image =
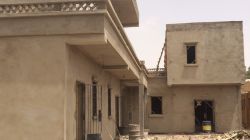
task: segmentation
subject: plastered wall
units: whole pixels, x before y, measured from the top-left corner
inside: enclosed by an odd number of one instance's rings
[[[120,95],[120,82],[117,78],[106,72],[82,53],[78,48],[66,46],[63,42],[62,38],[52,37],[33,37],[31,38],[25,37],[1,38],[0,45],[0,118],[0,139],[11,140],[17,139],[22,140],[60,140],[64,139],[71,140],[75,140],[76,136],[76,118],[75,120],[76,95],[75,82],[77,80],[90,85],[92,81],[92,76],[95,76],[99,84],[103,87],[102,108],[102,124],[103,128],[102,133],[103,139],[110,139],[115,136],[115,97]],[[108,99],[107,92],[108,84],[112,89],[111,104],[112,116],[108,118]]]
[[[127,127],[128,127],[128,124],[139,124],[139,91],[138,87],[134,86],[135,87],[130,86],[132,87],[124,87],[122,91],[122,126]]]
[[[59,38],[53,37],[48,38],[46,37],[12,37],[8,38],[0,38],[0,114],[0,139],[9,140],[45,140],[43,139],[52,140],[62,140],[64,137],[64,97],[65,89],[64,85],[65,81],[65,52],[64,45]]]
[[[67,91],[66,98],[66,110],[67,114],[66,117],[67,131],[66,129],[67,139],[72,140],[76,138],[76,120],[74,116],[76,109],[76,101],[75,82],[80,81],[86,84],[91,84],[93,75],[98,83],[98,85],[102,86],[102,138],[105,140],[111,139],[115,137],[116,128],[115,117],[115,97],[120,95],[120,82],[117,78],[106,72],[102,68],[96,64],[83,53],[76,47],[72,47],[68,46],[67,49],[67,60],[66,87]],[[108,115],[108,87],[112,87],[111,104],[112,115],[110,118]],[[92,115],[87,115],[86,121],[92,121],[93,124],[96,125],[97,121],[87,117]],[[92,109],[91,103],[86,106]],[[85,113],[91,113],[91,109],[90,112],[86,111]],[[100,102],[100,98],[99,100],[96,102]]]
[[[148,101],[146,114],[146,118],[145,127],[150,129],[151,133],[192,133],[195,131],[194,102],[194,100],[210,100],[214,101],[215,125],[215,132],[224,132],[241,128],[241,111],[240,92],[238,86],[179,86],[169,87],[165,84],[167,79],[164,77],[162,78],[150,78],[148,82],[149,82],[148,91],[151,96],[163,96],[163,114],[158,116],[154,115],[151,115],[151,103],[150,98]]]
[[[166,38],[166,54],[165,59],[168,76],[168,85],[177,85],[204,84],[228,84],[232,83],[237,84],[244,82],[245,65],[244,64],[243,39],[242,22],[213,22],[209,23],[199,23],[177,24],[171,24],[167,25]],[[196,43],[196,64],[187,65],[186,58],[186,50],[185,43]]]

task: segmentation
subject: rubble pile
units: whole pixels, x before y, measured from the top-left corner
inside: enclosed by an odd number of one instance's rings
[[[226,133],[225,134],[218,137],[217,140],[250,140],[250,131],[246,130],[236,130],[238,131],[233,131]]]

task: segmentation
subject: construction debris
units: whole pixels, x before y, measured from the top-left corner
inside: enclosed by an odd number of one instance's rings
[[[217,140],[249,140],[250,138],[250,131],[248,130],[236,130],[238,131],[233,131],[226,133],[223,135],[218,137]]]
[[[191,135],[183,134],[184,135],[178,134],[172,135],[168,134],[156,135],[150,135],[142,140],[250,140],[250,130],[238,130],[236,131],[231,131],[227,133],[221,134],[208,133],[198,134],[189,134]],[[120,140],[129,140],[129,137],[127,136],[121,136]]]
[[[199,134],[195,135],[177,134],[172,135],[170,134],[163,135],[165,134],[160,134],[162,135],[150,135],[147,137],[141,140],[218,140],[215,138],[217,138],[219,134]],[[129,137],[127,136],[123,136],[119,139],[122,140],[129,140]]]

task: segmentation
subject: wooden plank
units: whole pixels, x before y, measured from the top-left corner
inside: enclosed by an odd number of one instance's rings
[[[250,129],[250,91],[247,95],[248,98],[246,98],[246,110],[247,116],[246,114],[247,118],[247,128]]]

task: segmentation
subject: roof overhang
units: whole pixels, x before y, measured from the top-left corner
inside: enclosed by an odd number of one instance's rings
[[[122,80],[141,79],[142,83],[146,78],[142,71],[141,65],[135,53],[129,40],[128,39],[121,23],[110,0],[31,0],[9,0],[11,1],[0,0],[0,30],[1,28],[0,36],[46,36],[50,35],[56,36],[60,36],[63,41],[69,46],[77,47],[87,56],[97,64],[105,71],[108,71]],[[130,0],[116,0],[120,1],[116,7],[128,15],[134,16],[131,8],[137,11],[137,6],[133,3],[129,2],[137,2]],[[123,24],[129,25],[133,24],[126,21]],[[124,8],[118,8],[119,6]],[[125,11],[130,11],[131,13]]]
[[[114,8],[124,27],[139,26],[139,15],[138,8],[136,0],[111,0],[112,3]]]
[[[109,72],[118,78],[122,80],[131,79],[136,79],[138,78],[130,68],[127,63],[123,60],[119,53],[113,49],[113,47],[109,44],[103,44],[101,45],[77,45],[76,47],[80,50],[88,57],[100,66],[101,66],[103,70]]]

